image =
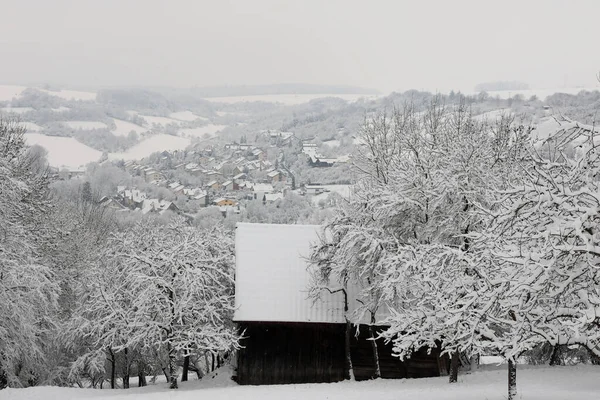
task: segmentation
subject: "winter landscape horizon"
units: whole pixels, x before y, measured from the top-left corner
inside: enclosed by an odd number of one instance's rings
[[[23,0],[2,5],[0,83],[0,400],[82,399],[364,399],[597,399],[600,389],[600,53],[594,51],[600,4],[592,0],[507,2],[379,0],[281,1],[111,0]]]

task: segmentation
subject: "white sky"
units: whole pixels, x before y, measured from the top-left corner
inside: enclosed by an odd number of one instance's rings
[[[385,91],[415,89],[442,90],[454,89],[471,90],[476,83],[499,80],[522,80],[537,88],[583,85],[596,86],[595,74],[600,70],[600,0],[494,0],[386,1],[360,0],[242,0],[238,1],[168,0],[0,0],[0,83],[28,84],[44,82],[75,86],[122,86],[139,85],[188,87],[196,85],[302,83],[359,85]]]

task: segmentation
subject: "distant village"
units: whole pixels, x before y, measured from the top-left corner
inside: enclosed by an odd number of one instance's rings
[[[104,196],[99,200],[102,205],[120,211],[134,210],[143,214],[172,212],[185,215],[191,209],[210,207],[217,207],[224,216],[233,213],[240,213],[246,201],[258,201],[265,205],[281,200],[291,192],[304,196],[318,195],[330,191],[324,185],[317,183],[298,183],[293,173],[287,166],[280,148],[292,148],[305,159],[309,168],[325,168],[348,162],[350,157],[327,158],[319,154],[317,145],[310,140],[300,140],[292,132],[269,131],[261,132],[267,144],[261,146],[254,144],[232,142],[219,146],[193,147],[180,151],[165,151],[159,154],[159,162],[150,163],[146,160],[127,161],[119,165],[131,175],[143,178],[146,183],[169,190],[177,200],[184,199],[188,209],[177,206],[175,201],[153,197],[141,189],[132,186],[120,185],[112,196]],[[193,176],[195,184],[184,184],[180,180],[170,178],[178,175]],[[275,162],[269,160],[266,154],[270,151],[276,155]]]

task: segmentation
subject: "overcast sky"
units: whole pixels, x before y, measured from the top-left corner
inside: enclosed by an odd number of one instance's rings
[[[362,1],[346,0],[244,0],[240,1],[164,0],[0,0],[0,83],[28,84],[45,82],[73,86],[125,86],[138,85],[188,87],[197,85],[299,83],[357,85],[386,91],[411,89],[444,90],[453,89],[470,90],[479,82],[502,80],[521,80],[536,88],[584,85],[596,86],[595,74],[600,70],[600,0],[519,0]]]

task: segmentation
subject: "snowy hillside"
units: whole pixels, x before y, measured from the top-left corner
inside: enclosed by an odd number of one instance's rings
[[[39,145],[45,148],[49,154],[47,156],[49,165],[53,167],[62,168],[76,169],[91,162],[98,161],[103,153],[79,142],[75,138],[66,137],[48,136],[35,133],[28,133],[24,135],[27,145]]]

